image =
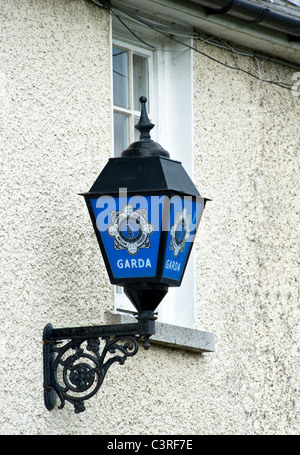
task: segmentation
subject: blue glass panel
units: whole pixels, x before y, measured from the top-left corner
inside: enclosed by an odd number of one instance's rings
[[[159,198],[159,204],[153,202],[153,197],[134,196],[130,198],[126,197],[117,197],[103,196],[103,197],[91,199],[97,225],[111,266],[112,272],[115,278],[152,277],[156,275],[159,244],[161,232],[162,214],[162,206],[164,201],[164,197]]]
[[[190,249],[196,233],[196,228],[198,225],[204,206],[203,200],[199,198],[200,199],[196,201],[191,198],[182,198],[177,197],[172,199],[172,202],[170,206],[169,232],[167,240],[165,258],[164,262],[163,277],[175,280],[181,280]]]

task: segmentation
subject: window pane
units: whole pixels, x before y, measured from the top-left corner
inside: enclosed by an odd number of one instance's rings
[[[133,102],[134,110],[140,110],[140,105],[139,100],[140,96],[146,96],[148,100],[148,112],[149,110],[149,84],[148,63],[148,59],[139,55],[134,54],[133,57]]]
[[[116,293],[119,295],[123,294],[123,287],[121,286],[116,286]]]
[[[139,121],[139,117],[134,116],[134,141],[139,141],[140,137],[140,133],[135,127]]]
[[[120,156],[122,151],[128,147],[129,143],[129,117],[126,115],[116,112],[114,112],[114,156]]]
[[[129,77],[128,70],[129,72],[128,57],[128,53],[126,50],[113,46],[113,102],[114,104],[122,107],[129,108]]]

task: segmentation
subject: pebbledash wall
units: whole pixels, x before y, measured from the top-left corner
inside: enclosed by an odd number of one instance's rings
[[[48,321],[57,327],[108,323],[107,313],[113,309],[113,293],[98,249],[84,202],[78,193],[88,190],[111,155],[111,81],[109,13],[83,0],[6,0],[0,5],[1,19],[0,105],[1,121],[1,240],[0,433],[7,434],[299,434],[299,302],[298,298],[299,210],[299,98],[288,91],[226,68],[194,52],[194,179],[201,193],[213,200],[207,204],[196,243],[197,327],[215,334],[216,352],[200,354],[185,350],[154,345],[146,352],[142,349],[122,367],[111,368],[100,391],[88,404],[86,413],[76,415],[71,406],[49,412],[44,408],[42,384],[42,331]],[[195,41],[199,49],[221,60],[248,70],[253,60]],[[259,69],[266,79],[291,80],[294,69],[262,60]]]

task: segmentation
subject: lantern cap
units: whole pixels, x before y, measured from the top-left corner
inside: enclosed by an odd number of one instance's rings
[[[140,137],[139,141],[134,142],[130,144],[128,148],[122,152],[121,157],[154,156],[170,157],[169,153],[158,143],[152,140],[150,134],[151,129],[155,126],[150,120],[147,113],[145,105],[148,99],[144,96],[140,96],[139,100],[141,104],[141,111],[140,118],[138,123],[135,127],[140,133]]]
[[[174,192],[184,195],[196,196],[200,196],[199,192],[180,162],[159,156],[133,156],[135,157],[117,158],[110,158],[108,162],[90,189],[88,193],[81,193],[85,196],[90,196],[106,194],[117,194],[120,188],[126,188],[128,193],[142,194],[141,193],[155,194]]]

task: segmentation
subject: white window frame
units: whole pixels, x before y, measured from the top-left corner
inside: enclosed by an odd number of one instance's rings
[[[135,41],[118,23],[113,21],[112,28],[114,32],[111,39],[111,43],[124,48],[128,46],[138,53],[149,52],[153,55],[152,65],[151,69],[152,73],[149,77],[149,87],[151,111],[149,117],[156,126],[151,132],[151,137],[162,145],[170,154],[171,159],[181,161],[188,174],[193,179],[194,156],[193,151],[193,55],[191,49],[168,39],[157,35],[146,27],[139,26],[143,37],[156,47],[156,51],[148,50],[139,41]],[[170,288],[167,295],[157,309],[159,322],[195,329],[196,325],[195,261],[194,251],[192,251],[181,286]],[[137,312],[124,294],[118,294],[118,289],[115,285],[115,311]],[[192,45],[191,39],[187,39],[185,43]],[[134,24],[132,29],[136,30],[138,24]]]

